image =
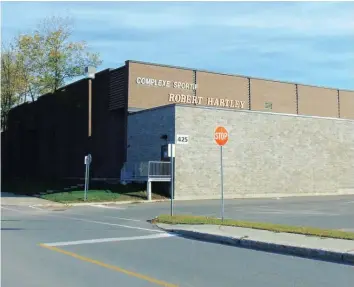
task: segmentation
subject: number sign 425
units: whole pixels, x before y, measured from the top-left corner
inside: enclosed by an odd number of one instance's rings
[[[179,144],[188,144],[189,142],[189,136],[187,135],[177,135],[176,140],[177,138],[176,143]]]

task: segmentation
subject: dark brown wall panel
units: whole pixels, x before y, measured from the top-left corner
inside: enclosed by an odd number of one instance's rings
[[[105,73],[93,86],[93,120],[92,149],[92,155],[93,159],[92,166],[92,176],[98,178],[119,177],[121,168],[125,159],[125,134],[126,116],[124,107],[125,103],[125,91],[126,85],[124,81],[126,77],[124,68]]]
[[[341,118],[354,119],[354,91],[341,91],[340,89],[339,93],[340,105],[340,116]]]
[[[308,86],[300,85],[299,83],[298,87],[299,109],[299,114],[306,115],[320,116],[327,117],[338,117],[338,95],[337,90],[325,88]]]
[[[295,84],[284,83],[251,78],[251,109],[261,111],[269,111],[274,112],[295,114],[297,113],[296,104],[296,88]]]

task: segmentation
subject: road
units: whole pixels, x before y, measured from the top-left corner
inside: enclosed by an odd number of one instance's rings
[[[169,235],[149,224],[146,220],[159,214],[169,212],[169,202],[148,204],[135,204],[105,207],[95,206],[76,207],[57,211],[20,206],[2,206],[2,243],[1,283],[3,287],[28,286],[79,287],[110,286],[166,286],[170,287],[183,286],[206,287],[225,286],[280,287],[309,286],[314,287],[337,286],[346,287],[353,286],[354,278],[354,266],[331,263],[204,242]],[[353,197],[332,198],[271,200],[250,200],[228,201],[226,208],[227,216],[236,215],[245,219],[279,220],[277,222],[307,223],[312,222],[329,227],[344,228],[353,228]],[[189,202],[176,202],[176,213],[203,213],[218,214],[218,201],[191,201]],[[320,216],[325,211],[341,215]],[[252,210],[264,210],[268,212],[252,214]],[[304,215],[311,207],[314,209],[312,215]],[[283,213],[270,213],[279,210]]]

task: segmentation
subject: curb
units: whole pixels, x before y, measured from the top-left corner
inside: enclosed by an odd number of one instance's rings
[[[160,199],[162,200],[153,200],[149,201],[145,200],[137,201],[120,201],[116,202],[112,201],[104,202],[93,202],[73,203],[61,203],[37,204],[31,206],[40,207],[60,207],[67,206],[65,207],[76,206],[82,206],[101,205],[107,204],[116,205],[133,204],[137,204],[144,203],[142,204],[161,202],[165,202],[170,200],[166,200]]]
[[[354,265],[354,253],[341,252],[303,247],[279,244],[275,243],[266,242],[243,238],[239,239],[226,236],[204,233],[193,231],[170,229],[166,229],[159,227],[167,232],[170,232],[186,237],[209,242],[216,243],[252,249],[277,253],[281,253],[291,255],[308,258],[319,259],[321,260],[334,262],[338,263]]]

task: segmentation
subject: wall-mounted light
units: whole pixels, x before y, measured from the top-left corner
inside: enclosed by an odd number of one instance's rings
[[[89,67],[85,67],[85,73],[87,78],[93,79],[95,78],[96,68],[91,66],[87,66]]]

